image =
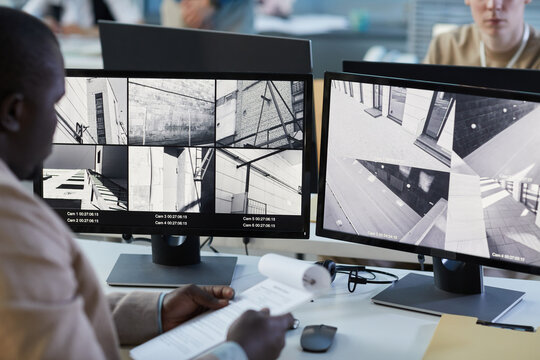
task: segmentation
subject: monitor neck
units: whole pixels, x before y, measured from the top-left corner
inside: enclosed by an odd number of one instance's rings
[[[433,269],[435,286],[440,289],[448,292],[462,294],[478,294],[484,292],[483,279],[483,270],[482,266],[476,264],[459,261],[433,257]]]
[[[195,236],[155,235],[151,235],[152,251],[152,260],[155,264],[172,266],[176,266],[197,264],[201,262],[200,249],[200,241],[199,236]]]

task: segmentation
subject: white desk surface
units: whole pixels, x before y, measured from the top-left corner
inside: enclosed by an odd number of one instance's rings
[[[294,310],[293,315],[300,320],[300,328],[288,332],[286,344],[280,357],[282,359],[421,359],[429,343],[439,319],[439,317],[372,304],[369,299],[388,285],[358,285],[355,294],[348,293],[346,275],[339,275],[329,293]],[[485,285],[504,287],[527,292],[523,300],[498,321],[500,322],[531,325],[536,327],[540,326],[540,281],[493,278],[485,277]],[[105,281],[120,253],[150,254],[150,246],[112,243],[89,240],[77,240],[94,267],[105,292],[128,291],[135,288],[109,287]],[[336,326],[338,330],[333,345],[326,354],[312,354],[301,351],[299,340],[303,327],[311,324],[324,324]],[[239,293],[264,278],[256,270],[257,257],[238,255],[238,262],[232,284]],[[409,270],[387,269],[401,277],[407,274]],[[158,291],[158,289],[141,289],[147,291]]]

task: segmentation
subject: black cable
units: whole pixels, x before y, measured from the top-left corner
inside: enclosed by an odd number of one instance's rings
[[[366,278],[358,274],[358,270],[352,270],[349,272],[348,285],[348,289],[351,293],[355,291],[357,284],[392,284],[399,280],[398,276],[394,274],[382,271],[370,269],[365,269],[363,271],[372,275],[372,278]],[[376,278],[376,273],[394,278],[391,280],[371,280]]]
[[[244,237],[243,240],[243,242],[245,246],[245,251],[246,255],[249,255],[248,250],[248,243],[250,242],[250,238],[248,237]]]
[[[202,249],[209,241],[210,243],[210,239],[213,237],[209,237],[200,245],[200,249]]]
[[[425,256],[421,254],[418,254],[418,259],[420,266],[420,270],[423,271],[424,271]]]
[[[368,281],[373,280],[375,280],[376,276],[374,273],[368,270],[360,270],[352,269],[354,270],[342,271],[337,271],[337,273],[345,274],[349,275],[354,271],[359,272],[357,271],[363,272],[370,275],[372,276],[368,278],[364,276],[358,275],[360,276]]]
[[[215,253],[219,253],[219,251],[212,246],[213,241],[214,237],[213,236],[209,236],[200,246],[200,250],[201,249],[207,244],[208,244],[208,247]]]
[[[351,293],[355,291],[357,284],[392,284],[400,279],[397,275],[384,271],[366,268],[365,266],[338,265],[336,268],[336,273],[343,273],[349,275],[348,280],[348,289]],[[378,274],[384,275],[393,279],[388,280],[376,280]],[[359,272],[369,274],[371,277],[366,277],[358,274]]]

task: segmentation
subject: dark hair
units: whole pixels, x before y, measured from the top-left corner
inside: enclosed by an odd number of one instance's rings
[[[40,20],[21,11],[5,7],[0,7],[0,100],[12,92],[25,92],[36,85],[41,83],[40,80],[48,75],[48,70],[53,69],[58,63],[60,54],[58,41],[50,29]]]

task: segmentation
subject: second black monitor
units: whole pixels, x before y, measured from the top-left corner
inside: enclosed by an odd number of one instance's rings
[[[319,192],[318,234],[334,238],[532,273],[540,273],[540,217],[538,213],[538,197],[540,180],[538,146],[538,118],[540,103],[538,95],[453,86],[443,84],[352,74],[327,73],[325,87],[325,104],[321,151],[321,182]]]
[[[362,74],[433,82],[499,89],[523,92],[537,93],[540,92],[538,85],[540,81],[540,74],[539,70],[522,69],[488,68],[465,66],[456,66],[425,64],[393,63],[383,62],[358,61],[343,61],[343,71],[346,72]]]
[[[99,24],[104,68],[108,70],[163,71],[202,72],[261,72],[284,73],[312,73],[311,44],[310,40],[255,35],[239,34],[206,30],[180,29],[149,25],[133,25],[102,21]]]

